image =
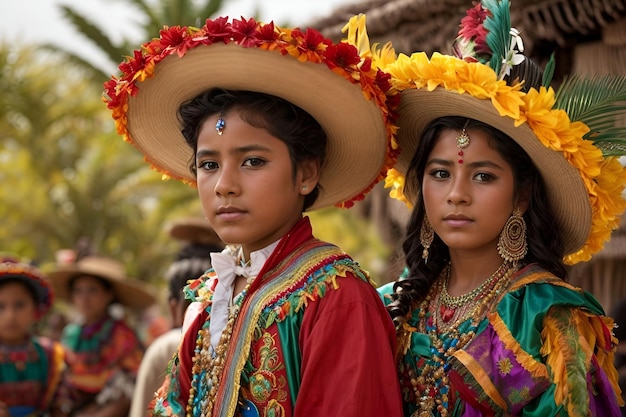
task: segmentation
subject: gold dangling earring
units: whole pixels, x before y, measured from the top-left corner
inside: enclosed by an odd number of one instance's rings
[[[516,208],[506,222],[500,235],[497,247],[499,255],[506,261],[516,263],[525,257],[527,253],[526,228],[526,223],[519,208]]]
[[[434,239],[434,231],[431,224],[426,216],[424,216],[420,232],[420,242],[423,247],[422,257],[426,263],[429,255],[429,249]]]

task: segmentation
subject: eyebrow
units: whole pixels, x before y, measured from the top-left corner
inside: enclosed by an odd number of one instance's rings
[[[469,166],[473,168],[481,168],[485,167],[498,169],[503,170],[501,169],[505,169],[500,165],[490,161],[477,161],[469,163],[465,162],[462,164]],[[437,158],[433,158],[427,162],[426,166],[433,164],[437,164],[445,166],[452,166],[457,162],[449,160]]]
[[[272,150],[265,146],[255,144],[253,145],[244,146],[233,149],[229,154],[242,154],[250,152],[266,151],[265,152]],[[203,149],[196,152],[196,158],[200,157],[215,156],[219,154],[220,152],[214,150],[208,149]]]

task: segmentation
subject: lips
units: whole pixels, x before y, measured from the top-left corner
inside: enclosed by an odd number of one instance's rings
[[[217,213],[219,215],[223,214],[236,213],[241,213],[245,212],[243,210],[236,207],[228,206],[224,207],[222,207],[218,208]]]
[[[224,221],[233,221],[239,219],[247,212],[239,208],[230,206],[219,207],[216,213],[218,218]]]
[[[444,220],[459,220],[470,221],[472,220],[468,217],[464,215],[460,214],[450,214],[445,217]]]
[[[455,227],[460,227],[465,226],[473,222],[473,220],[466,216],[461,214],[451,214],[444,217],[444,221],[448,226]]]

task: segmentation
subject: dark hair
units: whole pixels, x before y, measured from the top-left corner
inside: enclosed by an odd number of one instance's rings
[[[175,261],[170,265],[166,274],[166,278],[168,282],[169,298],[180,301],[183,297],[182,290],[189,280],[198,278],[204,274],[211,266],[210,257],[210,252],[219,252],[222,248],[212,245],[190,244],[181,249],[177,255]]]
[[[181,131],[187,143],[193,150],[193,158],[190,162],[190,170],[195,176],[197,172],[195,157],[200,128],[209,116],[220,114],[224,115],[236,108],[245,122],[255,127],[265,129],[273,136],[284,142],[288,148],[293,168],[294,180],[297,166],[300,162],[312,159],[319,159],[321,165],[325,159],[327,138],[326,134],[317,121],[308,113],[294,104],[278,97],[262,93],[247,91],[238,91],[215,88],[202,93],[192,99],[182,103],[179,109],[179,116],[182,126]],[[319,183],[313,191],[305,197],[303,212],[312,205],[319,196]]]
[[[449,261],[450,257],[448,248],[436,234],[429,250],[428,264],[422,258],[423,247],[420,241],[420,232],[424,214],[424,202],[420,191],[427,160],[443,129],[480,129],[489,135],[489,145],[498,152],[511,167],[514,175],[514,191],[516,195],[527,186],[530,192],[528,210],[523,214],[527,227],[528,254],[519,262],[520,268],[534,262],[557,276],[565,278],[567,272],[562,260],[564,255],[564,247],[552,208],[545,202],[546,190],[542,177],[525,151],[512,139],[500,131],[484,123],[471,119],[449,116],[433,120],[425,129],[409,167],[406,177],[406,187],[410,195],[417,196],[407,228],[407,233],[403,245],[408,271],[407,279],[398,281],[394,286],[394,301],[387,306],[392,317],[398,324],[410,310],[411,304],[424,298],[435,280]]]
[[[27,289],[31,296],[34,302],[36,309],[39,305],[43,301],[42,296],[39,292],[36,287],[33,283],[29,282],[29,278],[27,278],[17,275],[13,276],[6,276],[0,280],[0,288],[1,288],[8,284],[13,283],[19,283]]]

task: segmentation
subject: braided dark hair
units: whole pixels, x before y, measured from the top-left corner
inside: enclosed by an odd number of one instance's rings
[[[448,247],[436,234],[429,250],[428,263],[422,259],[423,246],[420,241],[420,231],[425,212],[423,199],[420,191],[428,158],[443,129],[479,129],[488,134],[490,146],[498,152],[512,168],[514,175],[515,193],[526,187],[530,188],[529,205],[524,217],[527,227],[528,254],[519,262],[520,268],[534,262],[557,276],[565,278],[568,272],[563,263],[564,247],[555,217],[549,204],[545,202],[546,188],[539,172],[527,154],[516,142],[500,131],[482,122],[461,117],[449,116],[433,120],[425,129],[406,175],[406,188],[411,194],[417,196],[409,222],[403,246],[408,272],[406,279],[399,280],[394,285],[393,301],[388,305],[388,309],[396,325],[401,324],[414,305],[425,297],[433,283],[450,260]]]

